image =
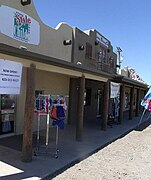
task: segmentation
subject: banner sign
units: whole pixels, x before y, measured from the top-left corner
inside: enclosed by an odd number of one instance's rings
[[[120,89],[120,83],[117,83],[111,82],[110,87],[111,89],[110,94],[110,98],[114,98],[118,97],[118,96]]]
[[[38,45],[40,40],[40,26],[38,22],[31,17],[24,13],[18,10],[7,6],[1,5],[0,8],[0,33],[22,42],[31,44]]]
[[[22,73],[22,64],[17,62],[6,60],[0,59],[0,94],[20,94],[21,77]]]
[[[151,111],[151,88],[150,88],[145,96],[141,102],[141,106],[142,106],[146,109],[150,111]]]
[[[96,40],[108,48],[109,46],[109,41],[99,34],[97,32],[96,36]]]

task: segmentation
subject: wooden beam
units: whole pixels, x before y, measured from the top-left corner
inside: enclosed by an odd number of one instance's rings
[[[140,101],[140,89],[137,89],[137,93],[136,104],[135,116],[138,117],[139,113]]]
[[[24,125],[23,138],[22,151],[22,155],[21,160],[24,162],[31,162],[32,160],[32,123],[34,115],[34,108],[35,84],[35,70],[36,68],[34,64],[31,64],[29,68],[27,68],[26,80],[27,84],[26,87],[26,97],[25,104],[24,121]]]
[[[102,119],[101,128],[102,130],[106,130],[107,128],[108,115],[109,101],[109,81],[107,81],[104,86],[104,90],[103,103],[103,108]]]
[[[123,83],[120,87],[120,101],[119,114],[119,123],[122,124],[123,120],[123,111],[125,103],[125,86]]]
[[[130,104],[129,115],[129,119],[130,121],[133,117],[133,111],[134,97],[134,87],[131,88],[130,97]]]
[[[76,141],[82,141],[83,125],[83,121],[84,105],[84,99],[85,83],[85,77],[83,74],[82,77],[79,78],[79,86],[78,99],[77,114],[76,129]]]

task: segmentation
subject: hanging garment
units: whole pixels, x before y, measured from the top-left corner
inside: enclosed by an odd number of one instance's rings
[[[6,133],[7,132],[11,131],[11,126],[10,121],[4,121],[2,124],[2,132]]]
[[[51,115],[52,119],[57,119],[57,110],[56,106],[53,106],[51,111]]]
[[[52,125],[55,126],[57,125],[60,129],[64,129],[64,120],[53,120]]]
[[[151,113],[151,99],[149,102],[148,109]]]
[[[114,98],[110,98],[109,103],[109,115],[110,117],[114,117],[115,115],[115,109]]]
[[[58,119],[64,119],[65,118],[65,114],[64,111],[63,106],[58,106],[60,105],[56,106],[57,118]]]
[[[55,106],[54,105],[51,111],[51,116],[53,120],[52,125],[55,126],[57,125],[60,129],[64,129],[64,123],[65,115],[64,111],[63,106],[59,105]]]

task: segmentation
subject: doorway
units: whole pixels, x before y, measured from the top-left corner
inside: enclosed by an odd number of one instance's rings
[[[103,91],[99,89],[97,91],[97,118],[100,118],[102,114],[102,105]]]

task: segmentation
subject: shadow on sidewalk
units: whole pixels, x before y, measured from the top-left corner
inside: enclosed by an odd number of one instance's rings
[[[147,120],[143,122],[134,129],[137,131],[142,131],[148,127],[151,123],[151,119],[150,119],[148,120]]]

